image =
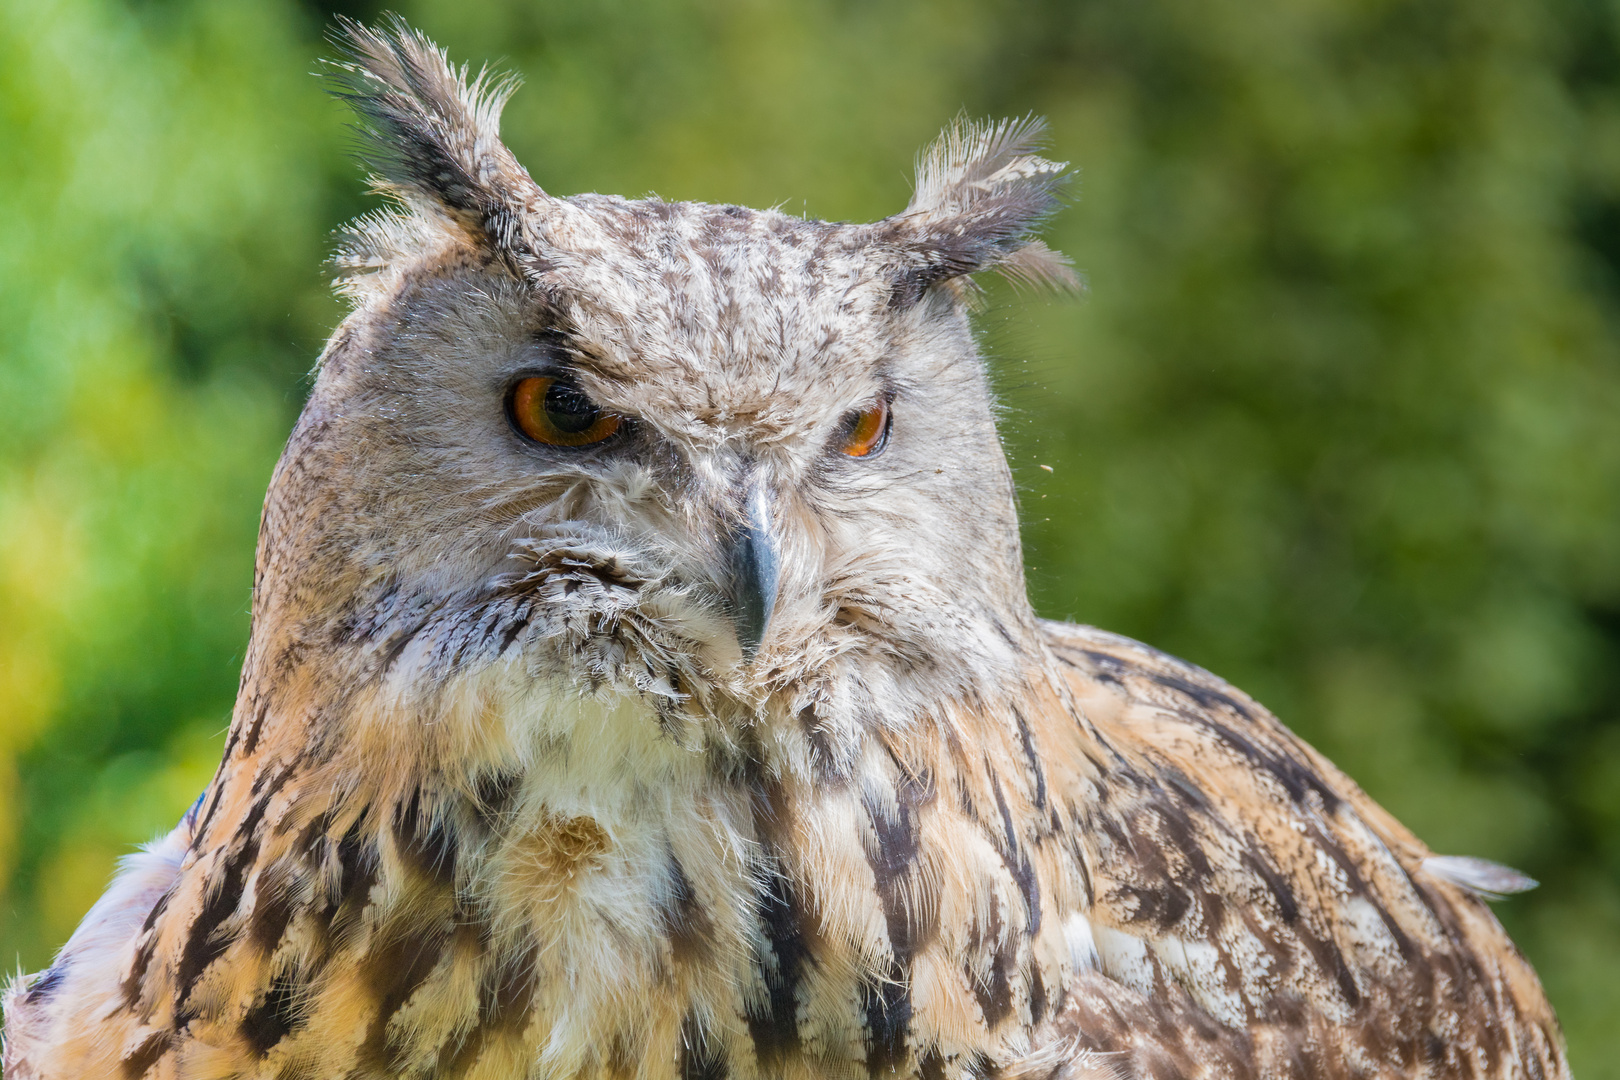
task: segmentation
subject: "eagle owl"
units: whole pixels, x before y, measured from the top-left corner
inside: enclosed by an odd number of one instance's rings
[[[910,206],[875,224],[828,223],[735,206],[546,194],[498,140],[498,116],[510,85],[470,76],[406,26],[345,26],[344,90],[371,132],[373,165],[397,207],[356,223],[339,258],[353,310],[326,346],[312,394],[270,484],[257,556],[252,637],[220,770],[177,829],[129,861],[47,972],[17,981],[5,1002],[7,1078],[547,1078],[551,1080],[1080,1080],[1085,1077],[1566,1077],[1560,1032],[1536,979],[1481,899],[1523,881],[1478,860],[1438,857],[1258,704],[1210,674],[1114,634],[1037,619],[1025,595],[1014,491],[967,314],[975,271],[1063,283],[1066,263],[1031,235],[1053,205],[1063,167],[1035,155],[1038,123],[954,124],[923,157]]]

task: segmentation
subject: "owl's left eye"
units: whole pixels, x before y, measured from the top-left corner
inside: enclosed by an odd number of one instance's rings
[[[508,409],[511,422],[520,433],[535,442],[554,446],[581,447],[603,442],[621,429],[622,417],[599,409],[574,383],[551,376],[529,376],[519,380],[510,391]]]
[[[841,453],[852,457],[869,458],[880,454],[887,444],[891,425],[890,407],[887,397],[882,396],[866,409],[852,414],[845,422],[844,437],[840,447]]]

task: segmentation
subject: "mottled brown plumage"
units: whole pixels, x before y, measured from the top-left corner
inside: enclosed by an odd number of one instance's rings
[[[204,796],[171,835],[133,859],[46,973],[17,981],[6,1001],[7,1078],[448,1077],[490,1078],[1076,1080],[1091,1077],[1564,1077],[1561,1035],[1534,976],[1478,895],[1517,881],[1489,865],[1438,858],[1261,707],[1207,673],[1105,632],[1036,620],[1024,593],[1014,496],[965,310],[971,274],[992,267],[1031,281],[1072,281],[1063,261],[1032,238],[1063,169],[1032,154],[1037,124],[956,125],[924,159],[911,206],[875,225],[830,224],[734,207],[546,195],[497,140],[500,99],[402,26],[381,33],[350,25],[346,90],[375,134],[378,174],[401,208],[359,223],[341,259],[355,310],[335,334],[265,501],[252,637],[222,766]],[[569,389],[545,407],[598,442],[546,442],[515,412],[515,387],[538,377]]]

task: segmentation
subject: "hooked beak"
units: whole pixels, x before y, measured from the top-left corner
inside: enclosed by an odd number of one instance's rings
[[[776,544],[770,531],[767,499],[763,483],[750,484],[746,499],[744,521],[728,540],[730,589],[736,633],[745,659],[751,661],[762,643],[776,602],[779,580],[779,562]]]

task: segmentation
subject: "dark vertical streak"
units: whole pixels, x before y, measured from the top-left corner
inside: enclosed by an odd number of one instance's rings
[[[727,1080],[729,1071],[723,1050],[708,1038],[694,1016],[688,1015],[683,1021],[680,1031],[679,1066],[679,1080]]]
[[[799,985],[805,965],[812,962],[801,924],[802,918],[790,885],[779,872],[772,868],[767,871],[758,900],[761,920],[772,954],[759,959],[768,991],[763,1014],[750,1010],[747,1018],[753,1043],[762,1068],[775,1068],[801,1048],[797,1017]]]
[[[144,1040],[121,1061],[121,1069],[126,1080],[139,1080],[158,1062],[169,1048],[171,1037],[168,1032],[155,1032]]]
[[[1000,853],[1006,866],[1020,889],[1027,912],[1026,934],[1031,937],[1039,933],[1042,922],[1042,912],[1035,870],[1026,852],[1019,842],[1014,823],[997,775],[987,764],[992,789],[1003,824],[1005,844]]]
[[[289,974],[284,973],[273,980],[264,997],[247,1011],[240,1025],[241,1033],[257,1054],[262,1058],[302,1020],[296,1007],[300,986]]]
[[[259,826],[272,800],[292,775],[292,769],[286,767],[266,782],[263,776],[256,779],[254,788],[262,787],[237,830],[240,847],[225,857],[222,875],[206,891],[202,910],[190,928],[176,968],[176,1013],[179,1018],[188,1018],[185,1006],[196,981],[211,963],[222,954],[230,943],[218,933],[220,926],[239,908],[246,879],[257,858],[260,844]]]
[[[908,974],[902,972],[896,964],[887,977],[870,977],[862,983],[861,993],[867,1039],[867,1063],[869,1074],[874,1078],[897,1072],[906,1063],[906,1044],[912,1013]]]
[[[714,928],[709,916],[697,899],[689,878],[679,860],[671,850],[666,854],[670,884],[669,896],[663,898],[658,906],[658,912],[664,932],[670,941],[674,957],[677,962],[693,962],[706,956],[712,951]]]
[[[1034,804],[1037,810],[1045,811],[1047,804],[1047,792],[1046,779],[1033,741],[1033,737],[1023,712],[1015,706],[1013,712],[1017,725],[1024,754],[1035,782]]]

